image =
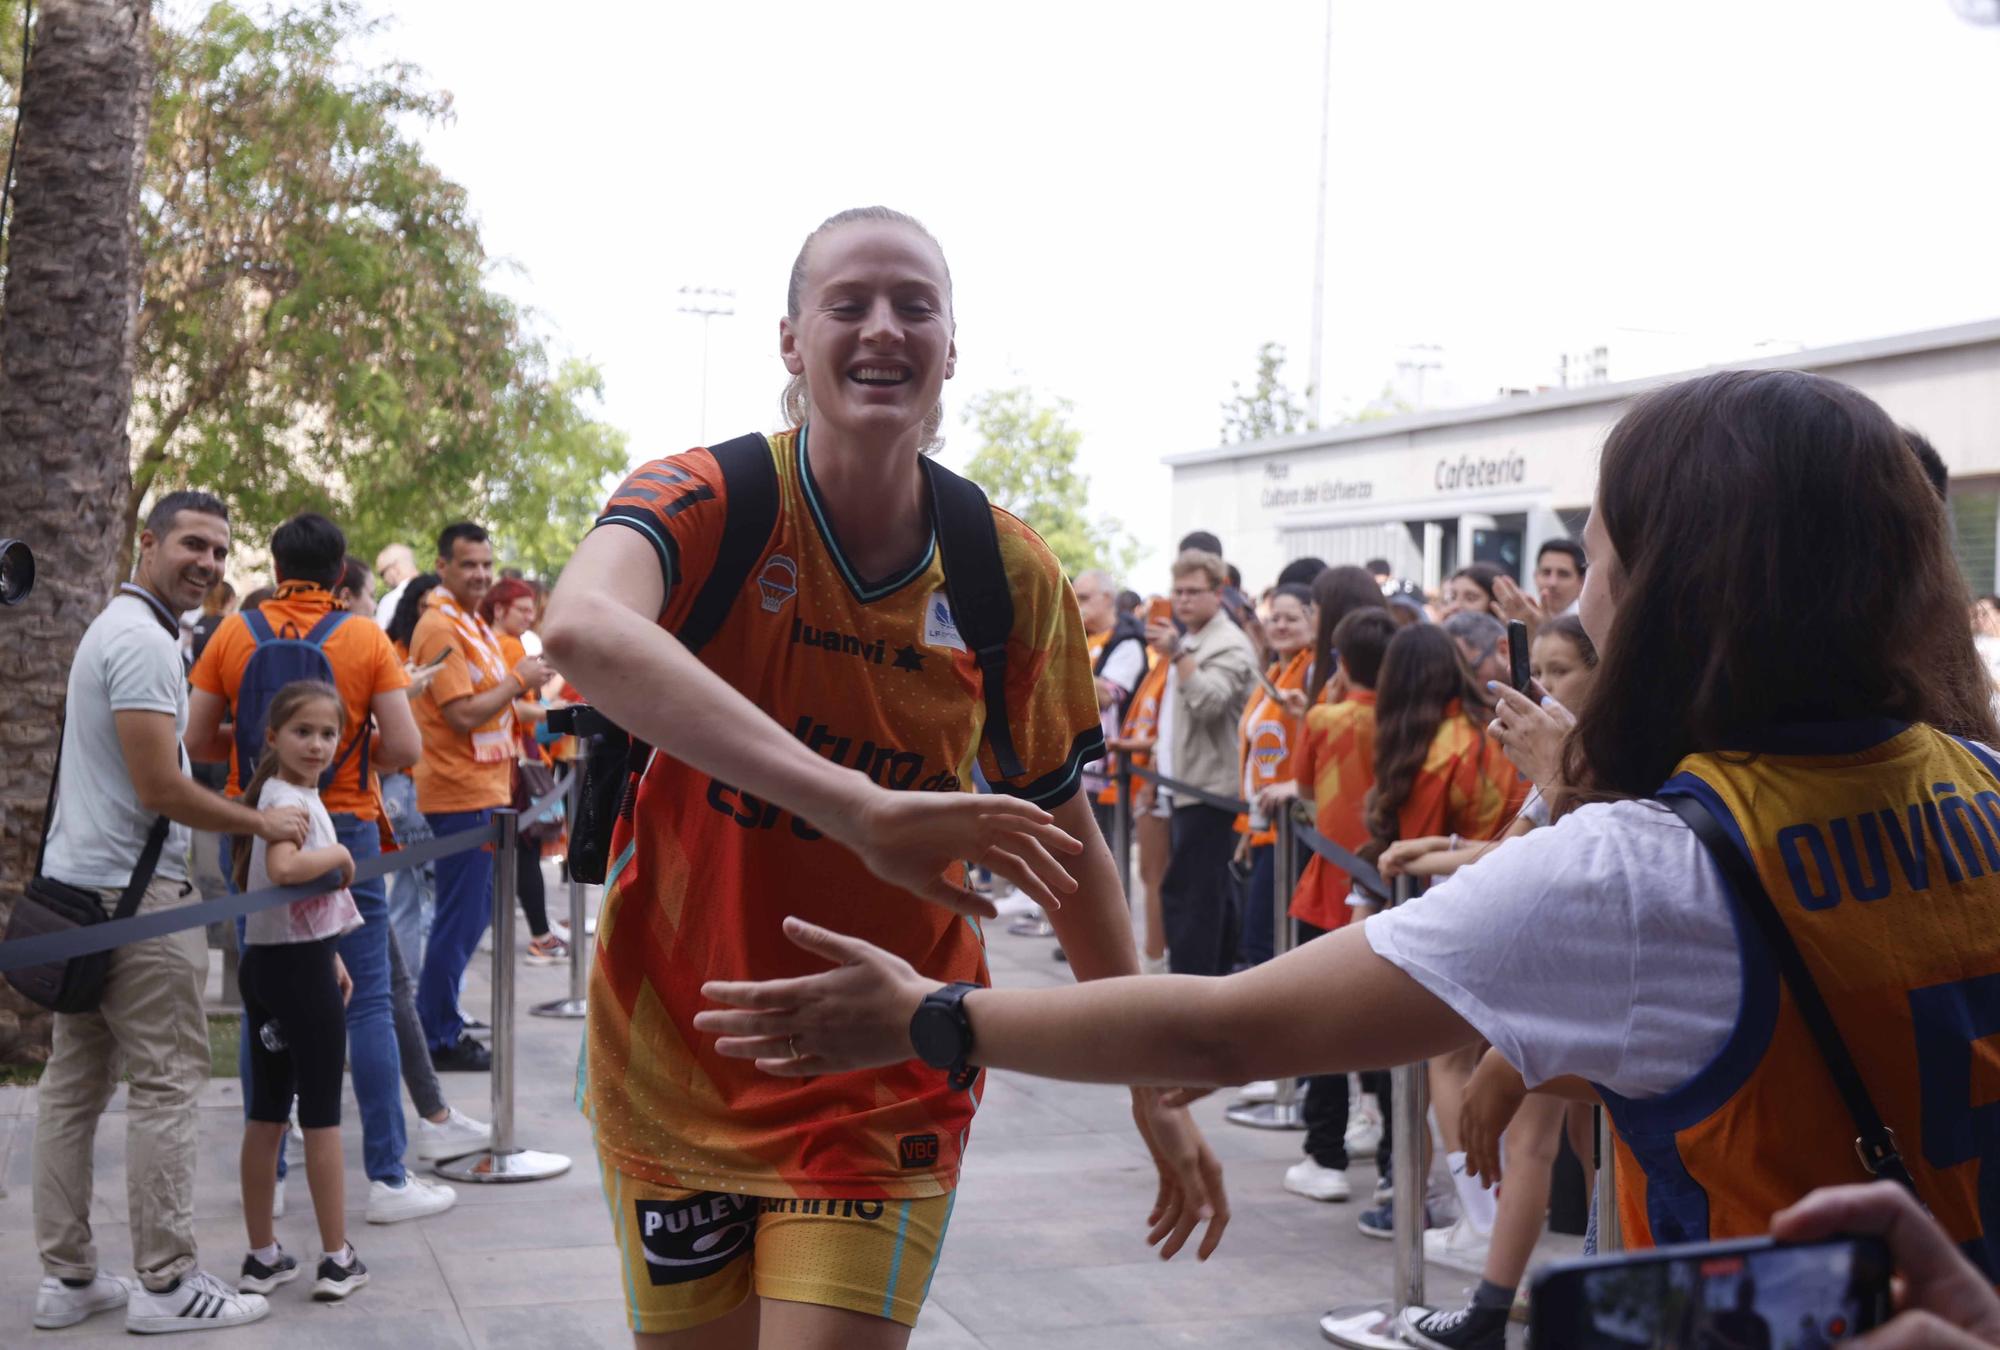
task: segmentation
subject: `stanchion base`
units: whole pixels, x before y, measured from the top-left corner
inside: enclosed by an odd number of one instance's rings
[[[436,1164],[434,1171],[448,1180],[465,1183],[500,1183],[534,1181],[552,1178],[567,1172],[571,1166],[571,1159],[564,1155],[528,1150],[519,1150],[506,1153],[483,1151]]]
[[[1226,1109],[1225,1117],[1231,1123],[1252,1128],[1302,1131],[1307,1129],[1300,1103],[1296,1100],[1288,1103],[1275,1101],[1237,1104]]]
[[[1012,935],[1025,937],[1044,938],[1053,937],[1055,933],[1053,926],[1043,917],[1038,914],[1021,917],[1009,923],[1007,930]]]
[[[1362,1350],[1407,1350],[1407,1344],[1396,1335],[1397,1310],[1389,1303],[1347,1305],[1333,1309],[1318,1319],[1322,1337],[1335,1345]]]
[[[563,998],[532,1006],[529,1010],[532,1015],[551,1018],[576,1019],[585,1017],[587,1012],[587,1000]]]

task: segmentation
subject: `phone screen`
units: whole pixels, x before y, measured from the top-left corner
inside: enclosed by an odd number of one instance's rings
[[[1651,1350],[1705,1350],[1709,1347],[1829,1347],[1880,1325],[1888,1316],[1890,1261],[1885,1245],[1877,1238],[1845,1238],[1816,1243],[1779,1246],[1767,1239],[1660,1249],[1553,1267],[1536,1279],[1532,1295],[1531,1344],[1597,1350],[1615,1347]]]
[[[1516,691],[1525,693],[1531,681],[1531,668],[1528,633],[1525,623],[1519,620],[1512,620],[1507,625],[1510,659],[1510,678],[1512,686]]]

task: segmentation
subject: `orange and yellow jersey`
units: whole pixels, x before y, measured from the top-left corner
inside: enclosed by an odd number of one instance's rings
[[[1344,700],[1308,709],[1291,767],[1302,794],[1312,797],[1316,831],[1332,843],[1356,853],[1371,839],[1364,815],[1364,800],[1374,781],[1376,696],[1373,690],[1352,687]],[[1291,916],[1325,930],[1344,927],[1353,913],[1347,902],[1352,883],[1346,871],[1313,853],[1294,893]]]
[[[1990,1280],[2000,1276],[2000,790],[2000,768],[1986,750],[1926,726],[1881,721],[1784,730],[1762,754],[1691,755],[1661,791],[1701,802],[1749,858],[1820,991],[1874,1104],[1892,1131],[1923,1202]],[[1856,1128],[1753,919],[1733,895],[1744,985],[1735,1025],[1721,1052],[1694,1079],[1666,1097],[1634,1101],[1603,1093],[1618,1129],[1618,1195],[1624,1231],[1634,1243],[1698,1241],[1764,1233],[1771,1214],[1820,1186],[1868,1179],[1855,1148]]]
[[[807,1199],[911,1199],[952,1190],[979,1090],[953,1091],[942,1073],[915,1062],[806,1080],[776,1079],[714,1051],[712,1038],[691,1030],[706,979],[782,979],[826,967],[782,936],[781,919],[793,913],[886,947],[935,980],[987,982],[978,925],[878,880],[853,854],[789,811],[660,753],[645,768],[631,815],[617,825],[592,978],[581,1094],[608,1165],[661,1186]],[[1024,777],[1004,781],[982,737],[985,715],[980,676],[952,617],[936,545],[893,577],[862,578],[842,554],[815,494],[805,431],[771,437],[779,494],[778,520],[744,587],[699,658],[812,750],[898,791],[973,791],[975,765],[991,788],[1052,808],[1077,791],[1082,765],[1104,753],[1080,616],[1058,563],[1035,533],[1005,511],[993,512],[1015,612],[1005,696]],[[728,508],[727,487],[711,453],[697,449],[642,466],[616,491],[599,523],[630,528],[652,543],[669,584],[662,626],[677,630],[715,564]]]
[[[1265,787],[1291,779],[1290,760],[1299,729],[1298,722],[1258,684],[1254,690],[1239,721],[1239,774],[1243,799],[1254,803],[1256,794]],[[1281,665],[1273,664],[1266,676],[1279,691],[1307,690],[1313,657],[1309,647],[1296,653]],[[1268,825],[1252,831],[1249,814],[1239,813],[1234,826],[1237,833],[1249,833],[1254,846],[1275,844],[1275,828]]]
[[[1129,701],[1121,729],[1121,739],[1157,740],[1160,709],[1171,664],[1166,661],[1155,661]],[[1152,757],[1149,751],[1135,750],[1128,753],[1128,762],[1135,767],[1149,763]]]
[[[1399,812],[1399,839],[1456,833],[1466,840],[1487,840],[1499,837],[1524,804],[1529,787],[1498,742],[1465,716],[1459,700],[1448,702],[1424,761]]]

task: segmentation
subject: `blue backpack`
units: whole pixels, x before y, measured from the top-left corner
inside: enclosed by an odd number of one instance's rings
[[[244,669],[236,700],[234,738],[241,782],[247,783],[265,746],[269,703],[285,685],[299,681],[316,681],[334,685],[334,673],[322,645],[351,614],[337,610],[327,613],[302,637],[290,624],[282,633],[274,631],[262,612],[250,611],[243,616],[256,645]],[[324,791],[357,748],[360,754],[359,774],[365,783],[369,770],[368,745],[371,736],[370,721],[366,716],[318,782]]]

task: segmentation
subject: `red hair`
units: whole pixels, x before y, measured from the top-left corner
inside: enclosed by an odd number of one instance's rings
[[[494,623],[498,613],[523,597],[532,598],[535,594],[533,589],[526,581],[515,578],[503,578],[493,584],[481,603],[479,613],[488,624]]]

